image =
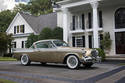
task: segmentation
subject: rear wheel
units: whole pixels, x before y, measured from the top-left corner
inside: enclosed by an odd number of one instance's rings
[[[27,55],[23,55],[22,57],[21,55],[21,64],[26,65],[24,66],[30,65],[31,62],[28,56]]]
[[[66,60],[68,68],[73,69],[78,69],[80,65],[79,59],[75,56],[74,55],[70,55],[67,59],[67,62]]]

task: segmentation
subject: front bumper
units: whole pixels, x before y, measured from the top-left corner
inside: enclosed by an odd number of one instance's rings
[[[80,62],[85,63],[97,63],[101,62],[101,57],[97,56],[98,57],[94,57],[86,56],[87,57],[83,57],[80,61]]]

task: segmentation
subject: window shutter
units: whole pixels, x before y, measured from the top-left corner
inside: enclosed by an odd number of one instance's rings
[[[92,17],[91,13],[88,13],[88,17],[89,27],[90,30],[92,27]]]
[[[75,16],[73,16],[72,19],[72,24],[73,26],[72,25],[72,30],[75,30]]]
[[[99,11],[99,27],[102,28],[103,26],[102,14],[102,11]]]
[[[89,35],[89,48],[92,48],[92,37],[93,36]]]
[[[75,47],[75,37],[72,37],[72,46]]]
[[[16,26],[14,26],[14,34],[16,34]]]
[[[82,15],[82,28],[84,31],[85,27],[85,18],[83,13]]]
[[[25,25],[23,25],[23,33],[25,33]]]
[[[83,43],[83,47],[85,47],[85,36],[82,36]]]

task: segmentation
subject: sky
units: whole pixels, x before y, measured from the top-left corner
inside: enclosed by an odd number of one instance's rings
[[[17,1],[13,0],[0,0],[0,12],[1,10],[10,9],[11,10],[15,7],[16,3],[17,5],[19,1],[24,1],[22,2],[28,1],[30,0],[15,0]]]
[[[4,4],[5,2],[5,0],[0,0],[0,10],[6,9],[7,7],[8,6]]]

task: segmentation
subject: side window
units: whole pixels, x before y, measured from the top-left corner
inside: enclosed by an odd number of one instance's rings
[[[53,44],[52,43],[48,41],[49,42],[40,42],[36,44],[36,47],[39,48],[53,48]]]
[[[35,48],[33,44],[30,48],[34,48],[33,49]]]

